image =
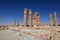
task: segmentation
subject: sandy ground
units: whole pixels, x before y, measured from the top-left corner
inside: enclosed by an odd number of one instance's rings
[[[1,30],[0,33],[0,40],[40,40],[40,39],[28,34],[23,33],[11,30]]]
[[[39,38],[32,35],[28,34],[24,32],[20,32],[15,30],[10,29],[6,29],[4,30],[0,30],[0,40],[50,40],[50,39],[45,38],[47,37],[43,38]],[[55,33],[53,34],[55,35],[53,35],[51,40],[55,40],[60,40],[60,31],[59,33],[57,32]],[[47,32],[41,31],[45,33]]]

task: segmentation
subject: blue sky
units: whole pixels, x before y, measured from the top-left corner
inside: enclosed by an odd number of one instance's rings
[[[49,24],[49,15],[51,11],[53,16],[52,19],[53,17],[53,24],[54,22],[54,12],[58,13],[57,14],[58,22],[60,25],[60,0],[0,0],[0,25],[8,25],[13,24],[13,22],[16,18],[16,21],[20,23],[21,24],[25,23],[24,22],[24,8],[25,8],[29,9],[27,10],[32,9],[33,14],[32,12],[33,15],[34,13],[34,12],[38,11],[40,15],[40,20],[41,24]]]

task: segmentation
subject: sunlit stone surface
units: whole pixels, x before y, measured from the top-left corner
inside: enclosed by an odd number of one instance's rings
[[[0,40],[39,40],[39,38],[37,38],[31,35],[19,32],[11,30],[3,30],[1,31],[0,32]]]
[[[9,29],[1,30],[0,31],[0,40],[60,40],[60,27],[56,27],[52,26],[54,27],[47,26],[49,27],[45,26],[46,27],[40,26],[42,27],[31,27],[33,28],[27,27],[28,28],[20,27],[9,27]]]

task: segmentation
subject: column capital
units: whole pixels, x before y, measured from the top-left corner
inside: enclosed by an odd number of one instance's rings
[[[29,13],[30,14],[32,14],[32,10],[30,8]]]
[[[52,17],[52,13],[50,13],[50,17]]]
[[[40,15],[38,15],[38,18],[40,18]]]
[[[35,12],[35,16],[38,16],[40,14],[37,12]]]
[[[54,12],[54,16],[56,16],[56,12]]]
[[[27,10],[29,9],[25,8],[24,9],[24,14],[27,14]]]

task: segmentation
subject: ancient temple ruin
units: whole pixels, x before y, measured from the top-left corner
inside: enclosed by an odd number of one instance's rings
[[[27,14],[29,14],[29,27],[36,26],[40,26],[40,16],[38,12],[34,12],[36,13],[33,15],[32,14],[32,10],[30,10],[28,11],[25,7],[24,12],[24,27],[28,26],[27,25]]]
[[[32,10],[28,10],[26,7],[24,10],[24,27],[27,27],[27,21],[28,17],[27,19],[27,14],[29,14],[29,27],[33,27],[31,26],[36,27],[40,27],[41,23],[40,22],[40,14],[37,12],[34,13],[34,15],[32,15]],[[55,11],[54,14],[54,25],[57,26],[58,25],[57,22],[57,16]],[[52,13],[50,13],[50,26],[53,26],[52,19]]]
[[[40,39],[40,38],[44,39],[45,37],[45,39],[54,40],[56,38],[57,38],[60,40],[60,35],[59,37],[60,30],[60,26],[58,26],[57,17],[56,11],[55,13],[54,11],[54,15],[51,13],[49,15],[49,23],[50,21],[49,25],[41,25],[40,20],[40,16],[39,12],[34,12],[34,15],[31,9],[28,10],[27,8],[24,8],[24,25],[23,26],[19,25],[19,24],[15,19],[14,22],[13,26],[7,27],[4,29],[8,28],[6,29],[12,29],[16,31],[18,31],[22,33],[28,34],[34,36],[35,36],[35,37]],[[54,16],[53,19],[54,17],[54,25],[53,23],[52,16]],[[29,22],[29,27],[27,26],[28,24],[28,20]],[[27,17],[28,15],[29,17]],[[27,19],[29,18],[29,20]],[[24,36],[24,35],[23,34],[23,36]],[[55,37],[55,35],[56,35],[56,36]],[[58,34],[58,37],[57,36]]]

